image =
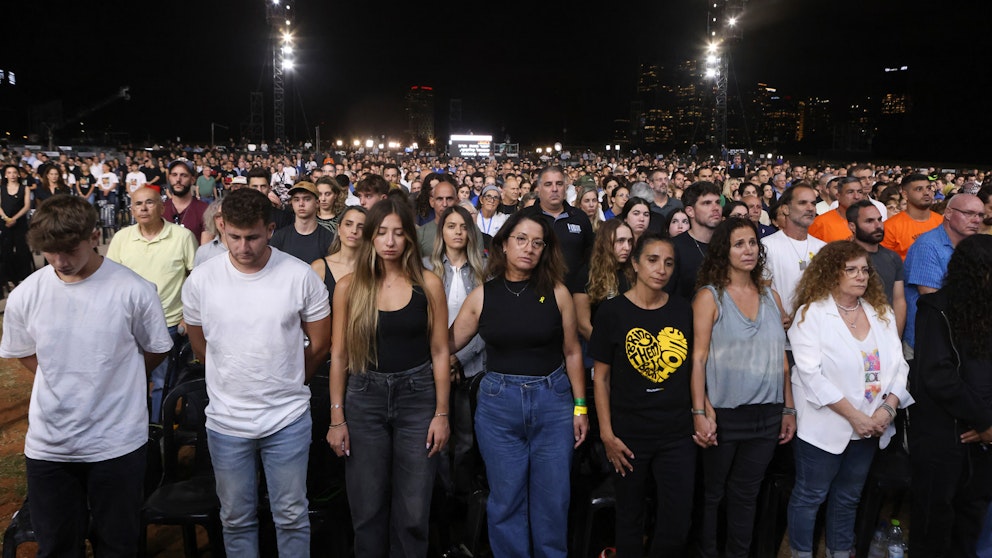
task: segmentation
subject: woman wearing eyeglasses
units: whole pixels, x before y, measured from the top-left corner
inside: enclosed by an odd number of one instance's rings
[[[907,367],[892,310],[888,305],[879,277],[870,267],[867,252],[856,243],[847,240],[833,242],[822,248],[804,272],[795,292],[794,306],[797,310],[788,334],[795,361],[792,380],[798,431],[794,445],[796,478],[788,509],[789,539],[794,558],[812,556],[814,524],[819,506],[827,500],[825,539],[828,557],[848,556],[854,545],[854,526],[859,498],[876,450],[887,446],[895,430],[892,422],[898,409],[914,402],[907,389]]]
[[[475,223],[483,234],[494,237],[499,230],[507,220],[509,215],[497,211],[501,198],[499,190],[496,186],[489,185],[484,187],[478,201],[478,214],[475,219]]]
[[[570,493],[570,467],[573,449],[584,441],[588,428],[584,375],[573,304],[567,288],[563,285],[564,263],[555,234],[546,220],[519,212],[512,215],[494,237],[487,273],[492,279],[470,293],[451,328],[451,351],[458,351],[478,332],[486,344],[487,372],[479,387],[475,431],[488,474],[490,493],[487,509],[490,545],[495,556],[531,557],[567,557],[567,530]]]

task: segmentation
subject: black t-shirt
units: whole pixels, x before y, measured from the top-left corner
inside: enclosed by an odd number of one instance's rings
[[[334,237],[327,229],[317,226],[314,232],[307,235],[302,235],[296,231],[295,225],[291,225],[278,229],[274,232],[269,244],[274,247],[295,257],[308,264],[326,256]]]
[[[579,293],[588,294],[588,289],[590,267],[587,263],[574,276],[571,284],[567,285],[571,294]],[[616,273],[618,289],[616,294],[607,298],[621,295],[631,288],[631,286],[626,276],[621,270]],[[590,304],[590,321],[594,321],[598,308],[604,301]]]
[[[904,271],[903,262],[900,256],[891,250],[879,246],[877,252],[869,254],[872,266],[876,271],[881,279],[888,302],[890,306],[893,304],[894,288],[894,283],[898,281],[904,281]]]
[[[695,285],[698,272],[708,248],[708,243],[699,242],[690,235],[688,230],[672,238],[675,250],[675,266],[672,277],[664,290],[669,293],[677,295],[691,301],[695,293]]]
[[[613,430],[616,436],[659,439],[689,436],[692,432],[690,383],[693,330],[692,308],[687,301],[672,295],[664,306],[655,310],[645,310],[634,304],[624,294],[602,303],[597,313],[588,349],[588,355],[599,362],[610,364],[610,405]]]
[[[489,370],[505,374],[532,376],[546,376],[558,369],[563,363],[563,343],[564,337],[561,314],[553,292],[546,295],[535,292],[533,285],[526,282],[506,282],[502,276],[485,282],[483,307],[479,319],[479,333],[486,344],[487,366]]]
[[[538,203],[520,211],[532,216],[542,216],[552,227],[555,233],[567,268],[564,282],[567,286],[574,280],[574,276],[588,260],[595,237],[591,224],[587,216],[579,209],[564,203],[563,213],[556,218],[544,212]]]
[[[147,183],[154,183],[155,186],[162,188],[166,187],[166,182],[163,174],[157,167],[151,167],[143,166],[138,169],[145,175]],[[158,180],[154,181],[157,176]]]
[[[508,205],[501,202],[497,208],[496,212],[511,215],[517,211],[520,206],[519,202],[515,203],[512,205]]]

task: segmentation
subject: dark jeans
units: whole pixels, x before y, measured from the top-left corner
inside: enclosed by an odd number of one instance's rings
[[[367,372],[349,375],[345,403],[350,443],[350,455],[346,462],[346,484],[355,535],[354,544],[355,556],[374,558],[389,556],[426,556],[428,545],[428,525],[433,485],[438,460],[437,456],[428,459],[426,444],[429,427],[436,409],[435,386],[430,362],[410,370],[396,373]]]
[[[143,488],[146,457],[146,448],[143,444],[139,449],[120,457],[99,462],[54,462],[26,458],[29,503],[33,526],[38,540],[38,557],[85,557],[85,538],[89,537],[96,557],[133,557],[137,554],[140,528],[140,512],[143,502]]]
[[[910,555],[915,558],[944,556],[977,557],[976,546],[992,493],[992,451],[984,449],[978,444],[955,444],[954,448],[944,444],[939,449],[930,444],[916,442],[911,438],[911,461],[913,485],[910,538]],[[956,437],[955,433],[948,432],[948,437]]]
[[[733,409],[716,409],[719,444],[701,451],[704,481],[702,520],[699,547],[701,556],[711,558],[719,556],[717,545],[717,530],[720,503],[726,500],[726,540],[725,557],[730,558],[744,558],[748,556],[753,532],[757,498],[767,467],[775,452],[781,425],[781,405],[748,405]]]
[[[474,429],[472,417],[470,389],[472,378],[463,378],[460,383],[451,385],[450,408],[450,424],[451,434],[448,444],[442,453],[443,458],[439,463],[439,476],[446,492],[459,498],[464,498],[471,494],[474,488],[473,483],[478,466],[476,455],[472,450],[474,439]]]
[[[656,484],[656,498],[657,518],[649,557],[674,557],[684,555],[691,520],[697,450],[689,434],[681,437],[662,440],[622,438],[635,457],[631,462],[634,467],[624,477],[615,477],[616,521],[616,540],[617,558],[639,558],[644,556],[644,544],[645,496],[649,477],[653,476]]]

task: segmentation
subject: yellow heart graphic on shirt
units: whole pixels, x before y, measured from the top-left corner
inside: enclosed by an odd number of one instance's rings
[[[683,364],[688,355],[688,345],[685,335],[680,330],[670,327],[666,327],[655,336],[643,328],[634,328],[629,330],[625,338],[626,355],[633,368],[650,381],[657,383],[663,382],[677,369]]]

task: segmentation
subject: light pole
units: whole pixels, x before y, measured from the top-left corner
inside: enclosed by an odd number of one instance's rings
[[[273,68],[273,124],[275,141],[286,140],[285,121],[285,93],[284,72],[293,68],[293,52],[291,28],[295,15],[294,4],[296,0],[266,0],[266,19],[271,28],[272,36]]]

